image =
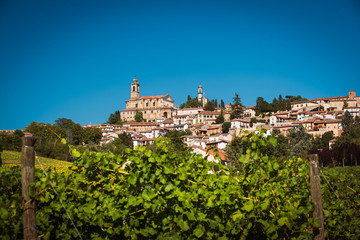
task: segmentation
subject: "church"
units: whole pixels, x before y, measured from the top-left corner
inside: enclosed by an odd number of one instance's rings
[[[164,95],[148,96],[144,96],[140,97],[140,84],[135,76],[131,85],[131,90],[130,99],[126,101],[126,109],[121,111],[121,119],[125,121],[135,121],[135,115],[137,111],[142,112],[143,118],[150,122],[155,122],[156,120],[161,118],[166,119],[172,118],[176,111],[174,105],[174,101],[169,94]]]

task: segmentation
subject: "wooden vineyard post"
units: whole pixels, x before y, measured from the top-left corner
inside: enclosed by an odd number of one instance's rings
[[[34,136],[24,136],[22,139],[21,167],[22,185],[23,207],[23,218],[24,240],[37,239],[36,226],[35,203],[35,199],[29,195],[29,185],[35,181],[35,158],[34,145],[36,140]]]
[[[309,166],[310,188],[312,202],[314,203],[315,209],[314,207],[313,217],[318,219],[320,224],[319,228],[315,232],[315,239],[317,239],[321,240],[325,239],[324,223],[323,210],[321,191],[320,179],[319,164],[318,155],[316,154],[312,154],[310,155],[309,156]]]

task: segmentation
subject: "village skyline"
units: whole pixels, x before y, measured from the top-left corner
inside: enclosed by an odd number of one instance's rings
[[[89,1],[64,1],[60,3],[45,1],[30,3],[26,1],[3,1],[0,7],[0,31],[3,36],[0,40],[0,79],[1,83],[0,106],[2,110],[0,129],[23,129],[33,121],[53,124],[57,118],[68,118],[82,125],[106,122],[110,113],[127,108],[125,102],[129,97],[130,84],[135,74],[141,83],[141,96],[169,94],[178,106],[187,101],[187,96],[196,97],[198,85],[204,86],[205,96],[210,99],[223,99],[225,103],[231,103],[236,92],[246,107],[255,105],[257,97],[262,97],[269,102],[281,95],[298,95],[310,99],[335,96],[345,96],[350,89],[359,93],[360,63],[360,7],[357,1],[303,1],[299,2],[287,1],[268,2],[220,1],[175,2],[119,1],[95,2]]]

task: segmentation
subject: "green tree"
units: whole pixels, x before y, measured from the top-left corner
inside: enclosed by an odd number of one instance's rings
[[[203,106],[202,102],[201,102],[196,98],[198,97],[193,98],[189,97],[191,96],[189,95],[188,94],[187,101],[186,103],[182,103],[180,106],[181,109],[186,108],[192,108],[201,107]]]
[[[77,145],[82,144],[83,140],[83,130],[80,124],[76,123],[74,123],[71,119],[61,118],[57,118],[59,119],[55,120],[54,128],[59,127],[64,131],[61,132],[65,132],[67,140],[71,144]]]
[[[222,125],[222,132],[224,133],[228,133],[230,128],[231,128],[231,123],[229,122],[224,122]]]
[[[223,109],[225,109],[225,105],[223,99],[221,99],[221,102],[220,107]]]
[[[17,150],[17,151],[21,151],[22,143],[22,138],[24,135],[24,133],[20,130],[15,130],[13,136],[13,148]]]
[[[272,111],[272,107],[268,102],[263,99],[265,98],[259,97],[258,97],[256,101],[256,104],[255,109],[256,115],[258,115],[270,112]]]
[[[224,123],[225,119],[224,118],[223,110],[221,110],[220,115],[216,118],[215,123],[218,124]]]
[[[120,115],[120,111],[116,110],[118,111],[115,111],[115,113],[111,113],[107,122],[109,124],[118,124],[121,119]]]
[[[214,103],[211,101],[210,101],[206,103],[204,109],[206,111],[214,111],[215,109]]]
[[[344,101],[343,108],[344,109],[348,107],[348,102],[346,101]]]
[[[306,133],[305,128],[304,128],[301,123],[298,128],[289,130],[288,137],[289,137],[290,149],[290,156],[294,156],[303,157],[305,158],[308,152],[312,147],[312,137],[310,134]]]
[[[97,128],[84,128],[83,131],[83,139],[84,143],[89,144],[93,143],[98,144],[99,144],[102,137],[102,134],[101,129]]]
[[[144,121],[143,117],[143,113],[139,111],[136,111],[135,117],[135,121],[138,122],[143,122]]]
[[[313,142],[312,144],[314,149],[328,149],[329,147],[329,141],[335,138],[335,137],[332,131],[327,131],[329,132],[325,132],[323,135],[314,137]]]
[[[113,147],[112,150],[113,148],[112,152],[115,154],[124,154],[125,148],[126,150],[128,148],[133,149],[133,141],[130,133],[122,133],[118,135],[118,138],[115,138],[113,142],[111,143]]]
[[[172,151],[177,152],[181,152],[186,150],[187,149],[188,149],[186,145],[183,140],[182,136],[189,135],[191,135],[191,131],[189,130],[185,130],[187,131],[170,131],[165,134],[164,137],[170,139],[174,146],[174,149],[171,149]]]
[[[1,133],[0,138],[0,168],[2,165],[2,159],[1,154],[3,150],[3,136]]]
[[[237,93],[235,93],[235,97],[233,97],[233,104],[231,104],[232,110],[232,112],[230,116],[230,119],[241,118],[243,111],[244,107],[241,102],[241,99]]]

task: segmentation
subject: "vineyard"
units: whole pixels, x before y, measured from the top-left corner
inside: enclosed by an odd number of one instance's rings
[[[36,183],[31,186],[31,192],[36,200],[36,217],[37,233],[44,239],[168,239],[291,239],[313,239],[319,224],[312,216],[314,208],[310,198],[309,173],[308,160],[295,157],[282,162],[262,151],[262,147],[269,143],[275,145],[276,139],[250,133],[240,139],[249,147],[232,169],[215,162],[211,162],[199,155],[186,151],[179,153],[173,151],[174,147],[168,139],[156,139],[156,149],[151,150],[145,147],[138,147],[134,150],[128,149],[120,156],[112,153],[92,152],[80,153],[73,149],[73,156],[77,158],[73,164],[38,158],[45,165],[48,177],[40,168],[36,169]],[[325,223],[325,234],[327,239],[360,239],[360,167],[355,167],[321,169],[321,184]],[[0,233],[3,239],[22,239],[22,207],[20,166],[16,164],[19,158],[12,152],[4,151],[2,155],[4,164],[0,169],[1,178],[0,185]]]

